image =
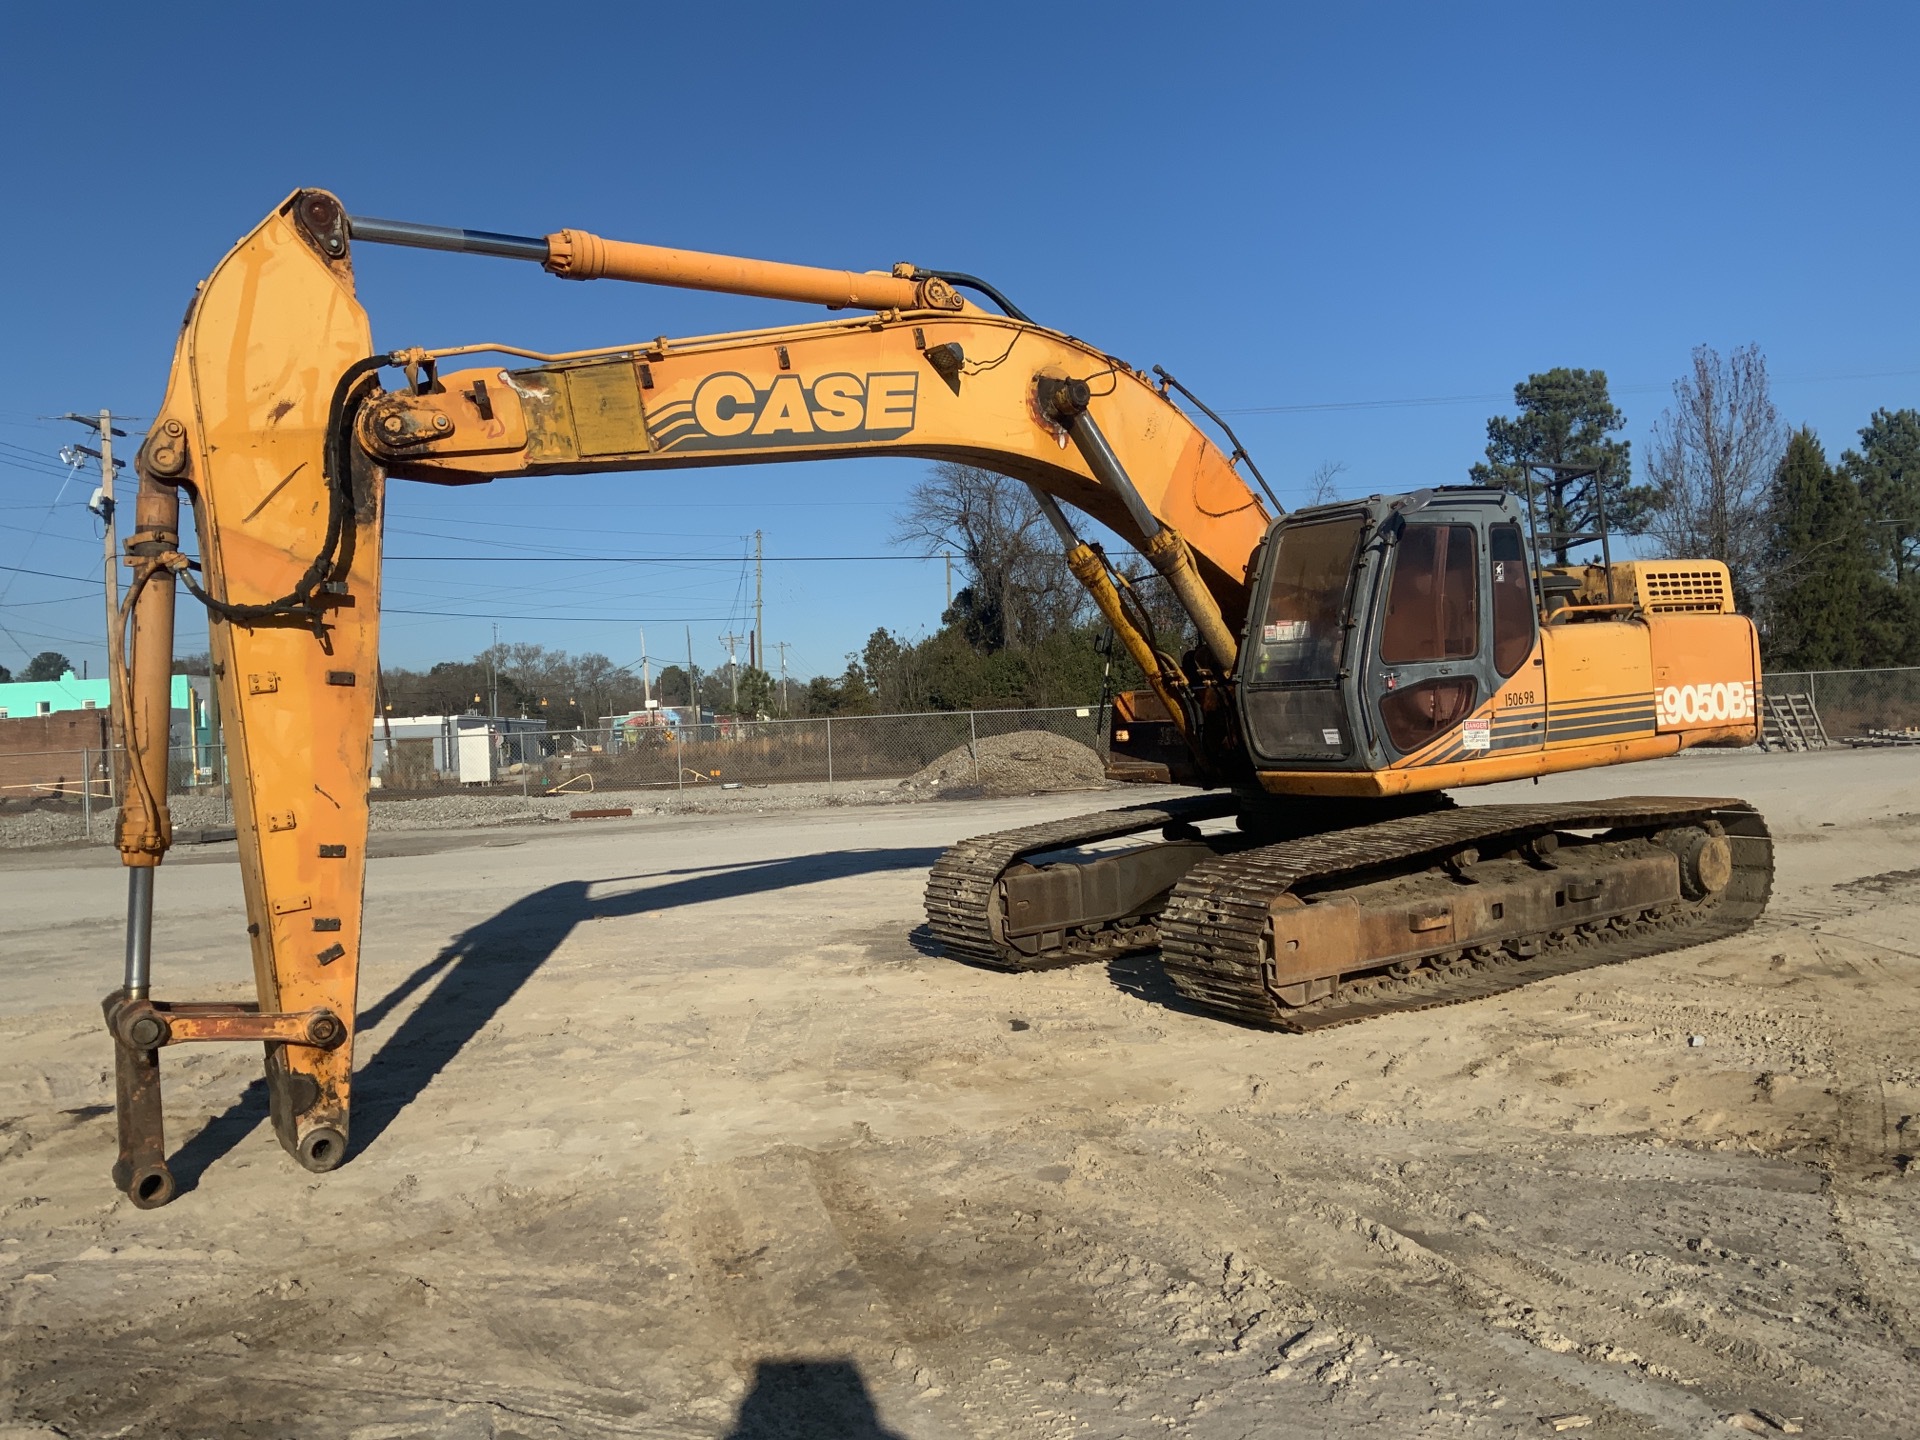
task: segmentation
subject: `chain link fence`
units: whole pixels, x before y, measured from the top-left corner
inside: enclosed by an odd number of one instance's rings
[[[1775,672],[1764,675],[1762,690],[1777,695],[1800,693],[1811,697],[1828,735],[1835,739],[1864,736],[1871,731],[1903,730],[1920,727],[1920,667],[1845,671]]]
[[[827,786],[905,780],[942,761],[950,784],[980,778],[982,747],[1005,736],[1039,732],[1075,742],[1105,758],[1105,710],[1097,706],[756,721],[726,719],[696,726],[655,725],[463,735],[460,743],[478,742],[487,749],[476,780],[469,752],[464,764],[427,740],[381,743],[375,732],[375,801],[441,794],[480,793],[541,795],[791,784]],[[116,758],[103,748],[0,754],[0,814],[48,810],[79,817],[89,838],[110,834],[118,790]],[[1765,691],[1810,695],[1834,740],[1920,726],[1920,666],[1894,669],[1769,673],[1762,678]],[[233,824],[224,745],[203,744],[170,750],[167,784],[177,828],[193,831]]]
[[[942,760],[977,770],[981,744],[1009,735],[1041,732],[1075,742],[1104,757],[1105,725],[1101,706],[774,720],[723,720],[697,725],[620,725],[591,729],[494,734],[490,780],[466,780],[437,753],[431,740],[398,740],[376,747],[377,798],[490,789],[540,794],[701,788],[715,785],[842,784],[905,779]]]
[[[0,752],[0,815],[49,812],[80,819],[82,834],[89,839],[111,836],[123,772],[118,747],[58,751]],[[226,780],[224,745],[170,746],[166,788],[177,832],[232,825],[231,797]]]
[[[905,779],[942,760],[951,780],[978,779],[982,748],[1005,736],[1040,732],[1075,742],[1105,758],[1104,709],[1091,706],[763,721],[725,720],[699,725],[611,726],[584,730],[489,732],[480,726],[454,735],[452,742],[374,737],[374,801],[457,794],[554,795],[648,790],[682,792],[704,788],[790,784],[833,787]],[[47,812],[75,817],[89,840],[111,835],[120,775],[117,751],[85,749],[0,754],[0,813]],[[167,788],[176,831],[215,830],[233,824],[225,746],[204,744],[170,748]]]

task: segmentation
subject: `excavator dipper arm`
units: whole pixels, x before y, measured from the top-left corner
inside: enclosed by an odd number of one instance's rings
[[[128,543],[130,634],[114,646],[130,758],[117,844],[130,871],[127,975],[104,1004],[119,1063],[120,1186],[142,1207],[171,1199],[160,1107],[159,1050],[189,1040],[251,1040],[264,1044],[273,1128],[284,1147],[311,1170],[330,1170],[347,1155],[377,667],[382,513],[388,477],[458,485],[508,477],[889,454],[973,462],[1025,480],[1044,496],[1076,569],[1198,748],[1197,694],[1225,679],[1248,600],[1247,566],[1271,520],[1226,458],[1143,374],[1075,339],[967,304],[947,279],[899,265],[891,274],[857,274],[624,244],[566,230],[544,240],[350,219],[331,194],[298,191],[238,243],[200,288],[181,330],[165,401],[141,453],[137,532]],[[806,301],[862,312],[813,324],[556,356],[492,345],[378,354],[354,288],[350,250],[354,237],[538,260],[564,278],[621,278]],[[212,666],[224,720],[258,1005],[167,1005],[150,995],[152,876],[171,840],[165,804],[169,681],[176,579],[209,608]],[[1147,644],[1095,549],[1077,540],[1052,498],[1095,516],[1149,556],[1192,614],[1207,654],[1192,676]],[[191,499],[200,573],[179,542],[179,496]],[[494,362],[453,371],[448,362],[485,353]],[[396,367],[409,379],[390,393],[379,382]]]

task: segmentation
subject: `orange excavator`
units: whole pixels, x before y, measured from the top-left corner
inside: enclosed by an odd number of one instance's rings
[[[272,211],[201,284],[180,332],[165,400],[141,450],[129,586],[112,648],[128,762],[117,841],[130,878],[125,981],[103,1005],[116,1049],[120,1187],[141,1207],[172,1198],[161,1120],[159,1052],[171,1043],[263,1043],[272,1123],[283,1146],[308,1170],[329,1171],[347,1156],[377,660],[383,510],[391,481],[465,485],[528,476],[889,455],[965,462],[1026,482],[1059,535],[1070,567],[1148,681],[1113,707],[1110,775],[1197,793],[961,842],[931,867],[925,902],[931,931],[955,958],[1015,971],[1155,949],[1179,992],[1224,1017],[1292,1031],[1487,995],[1527,981],[1736,933],[1765,907],[1773,854],[1762,818],[1737,799],[1667,798],[1454,807],[1446,790],[1671,755],[1692,745],[1752,743],[1759,672],[1754,626],[1734,611],[1725,567],[1696,559],[1546,566],[1531,503],[1503,489],[1438,486],[1284,513],[1219,419],[1176,383],[1033,321],[978,278],[901,264],[884,273],[830,270],[612,241],[574,230],[531,238],[350,216],[331,193],[303,189]],[[534,261],[562,279],[631,281],[815,303],[837,313],[819,322],[548,355],[501,342],[377,352],[354,286],[353,247],[378,242]],[[153,877],[171,841],[166,799],[169,686],[177,584],[205,608],[229,754],[257,1004],[163,1002],[151,994]],[[1146,556],[1187,613],[1199,643],[1173,655],[1126,577],[1076,532],[1068,508],[1090,516]],[[180,548],[181,497],[197,523],[197,558]],[[1199,427],[1175,395],[1221,426],[1230,454]]]

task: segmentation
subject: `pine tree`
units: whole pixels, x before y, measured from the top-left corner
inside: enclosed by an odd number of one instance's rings
[[[1844,453],[1843,464],[1855,482],[1874,524],[1873,546],[1888,578],[1898,587],[1920,580],[1920,410],[1876,410],[1867,426],[1860,431],[1861,449]]]
[[[1473,466],[1469,475],[1475,484],[1502,486],[1524,494],[1527,464],[1604,465],[1604,488],[1598,491],[1591,479],[1547,487],[1541,517],[1543,528],[1557,536],[1596,530],[1602,502],[1609,529],[1628,534],[1640,529],[1653,497],[1649,488],[1633,486],[1629,442],[1607,438],[1627,424],[1624,415],[1610,401],[1605,371],[1561,368],[1531,375],[1513,388],[1517,417],[1495,416],[1487,421],[1486,461]],[[1566,546],[1556,544],[1555,563],[1567,563]]]
[[[1869,595],[1863,630],[1865,640],[1860,664],[1871,666],[1920,664],[1920,410],[1876,411],[1860,432],[1861,450],[1846,452],[1841,463],[1858,491],[1864,511],[1869,547],[1879,573]]]
[[[1770,500],[1771,525],[1767,543],[1768,594],[1766,644],[1768,667],[1782,670],[1851,668],[1863,662],[1863,633],[1876,576],[1859,493],[1849,477],[1828,464],[1823,448],[1811,429],[1803,428],[1792,435],[1772,482]]]

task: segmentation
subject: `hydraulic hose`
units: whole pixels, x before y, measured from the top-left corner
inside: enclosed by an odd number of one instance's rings
[[[386,366],[399,363],[393,355],[375,355],[355,362],[342,373],[331,398],[323,462],[323,475],[328,497],[327,529],[320,550],[288,594],[267,603],[237,604],[217,599],[195,582],[186,568],[178,571],[188,591],[212,613],[241,626],[290,622],[319,628],[325,620],[323,611],[312,603],[317,588],[334,576],[352,507],[350,403],[364,378]]]
[[[1025,323],[1036,323],[1024,312],[1010,301],[996,288],[982,279],[962,272],[929,270],[924,273],[943,280],[956,287],[971,289],[986,296],[1009,317]]]

